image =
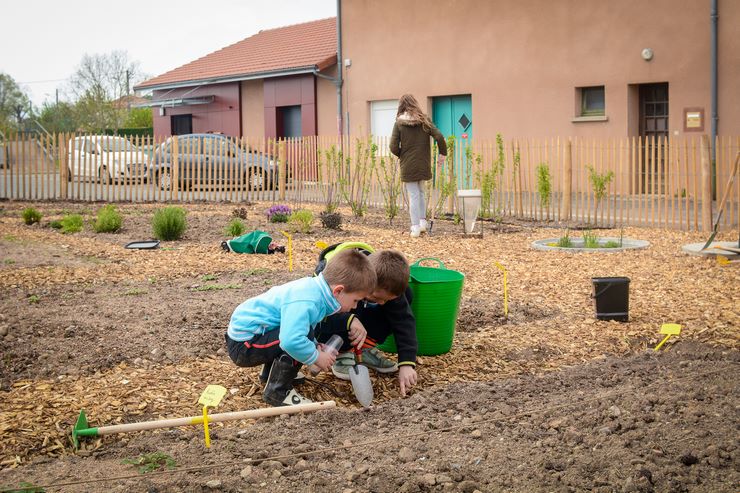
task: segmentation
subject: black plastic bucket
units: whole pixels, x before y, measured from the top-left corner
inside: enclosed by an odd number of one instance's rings
[[[629,287],[630,279],[626,277],[598,277],[592,279],[593,287],[594,291],[592,295],[595,307],[596,318],[600,320],[613,320],[623,322],[627,322],[629,317]]]

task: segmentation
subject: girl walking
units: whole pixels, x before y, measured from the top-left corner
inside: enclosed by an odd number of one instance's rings
[[[431,163],[430,136],[434,138],[439,148],[438,165],[443,164],[447,151],[447,147],[444,137],[422,110],[414,95],[406,94],[401,96],[390,142],[390,151],[400,159],[401,179],[408,194],[410,214],[410,237],[419,237],[421,232],[427,231],[426,210],[423,182],[432,178]]]

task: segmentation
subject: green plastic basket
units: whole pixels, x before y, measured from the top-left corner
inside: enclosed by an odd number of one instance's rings
[[[455,330],[465,276],[460,272],[446,268],[441,260],[430,257],[417,260],[410,268],[410,286],[414,295],[411,307],[416,319],[416,325],[419,355],[435,355],[447,353],[451,349]],[[392,334],[378,348],[386,352],[395,353],[397,348]],[[432,261],[437,263],[437,267],[429,267],[418,265],[424,261]]]

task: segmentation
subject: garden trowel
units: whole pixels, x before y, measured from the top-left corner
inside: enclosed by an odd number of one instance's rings
[[[349,369],[349,374],[354,393],[359,403],[366,408],[371,405],[374,396],[372,384],[370,377],[368,368],[362,364],[362,349],[357,347],[352,350],[355,352],[355,365]]]

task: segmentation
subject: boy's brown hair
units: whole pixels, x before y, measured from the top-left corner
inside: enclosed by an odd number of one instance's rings
[[[397,296],[401,296],[405,291],[408,286],[409,281],[410,269],[408,262],[402,253],[394,250],[382,250],[369,255],[370,262],[374,268],[377,278],[377,284],[376,289],[382,289],[391,294]]]
[[[375,288],[377,279],[375,271],[367,256],[355,249],[348,249],[339,252],[328,262],[326,267],[322,272],[326,282],[330,285],[344,285],[345,289],[348,293],[372,293]]]

